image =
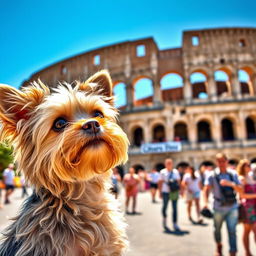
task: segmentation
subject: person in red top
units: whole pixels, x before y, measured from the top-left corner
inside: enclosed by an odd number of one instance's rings
[[[242,219],[244,229],[243,230],[243,243],[246,254],[246,256],[250,256],[252,255],[250,249],[249,240],[250,242],[249,236],[252,230],[253,234],[254,232],[255,242],[256,240],[256,178],[253,174],[253,172],[251,168],[249,160],[245,159],[241,159],[237,167],[237,171],[239,176],[239,179],[242,185],[242,190],[240,194],[242,204],[244,208],[244,211],[245,215],[243,221]]]
[[[138,193],[138,185],[140,181],[139,176],[135,173],[135,169],[132,167],[129,168],[129,173],[125,174],[123,182],[124,182],[125,189],[126,195],[126,201],[125,205],[126,209],[126,213],[129,214],[130,212],[128,211],[130,199],[131,197],[133,201],[132,204],[132,214],[136,214],[137,195]]]

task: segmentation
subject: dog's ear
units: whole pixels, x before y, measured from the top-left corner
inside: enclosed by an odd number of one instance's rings
[[[81,83],[79,89],[87,91],[88,89],[88,85],[94,87],[93,90],[94,91],[98,91],[99,93],[100,94],[107,97],[111,97],[112,95],[112,81],[108,71],[106,70],[102,70],[96,73],[88,79],[85,83]]]
[[[7,134],[16,134],[16,129],[17,123],[21,120],[28,120],[36,106],[40,104],[45,96],[45,94],[49,94],[49,89],[45,86],[39,80],[39,84],[34,83],[34,86],[24,87],[21,91],[14,88],[8,85],[0,84],[0,118],[4,129]]]

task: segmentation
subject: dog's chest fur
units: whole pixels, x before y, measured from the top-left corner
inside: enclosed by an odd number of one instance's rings
[[[0,250],[0,255],[5,256],[58,256],[72,255],[73,256],[97,255],[101,256],[114,255],[121,255],[124,247],[126,247],[125,240],[125,236],[122,215],[116,211],[114,216],[110,207],[114,207],[107,198],[111,198],[104,195],[101,200],[95,200],[92,195],[93,200],[83,199],[83,198],[65,203],[61,202],[60,200],[49,195],[43,195],[43,199],[34,193],[25,203],[21,212],[14,223],[9,228],[6,235],[6,239]]]

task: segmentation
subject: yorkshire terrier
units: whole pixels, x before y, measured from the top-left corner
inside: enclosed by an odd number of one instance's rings
[[[123,216],[116,201],[109,191],[110,186],[111,168],[127,161],[128,140],[126,135],[117,123],[117,111],[114,105],[114,98],[112,94],[112,81],[107,71],[103,70],[90,77],[86,82],[76,82],[73,86],[68,83],[60,85],[52,91],[40,81],[22,89],[21,91],[6,85],[0,85],[0,112],[1,128],[0,135],[2,140],[9,140],[13,146],[19,170],[23,172],[27,181],[33,186],[34,192],[24,204],[19,214],[5,232],[0,249],[0,256],[116,256],[123,255],[128,243],[125,230],[126,226]]]

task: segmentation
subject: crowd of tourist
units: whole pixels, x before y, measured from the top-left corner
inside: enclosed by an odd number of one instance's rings
[[[134,215],[138,214],[137,209],[137,197],[139,192],[150,191],[152,203],[156,203],[160,198],[162,202],[161,212],[163,229],[167,232],[171,230],[167,224],[171,221],[174,232],[179,232],[180,228],[178,224],[178,201],[180,197],[184,198],[187,204],[187,217],[189,222],[199,225],[203,223],[203,217],[213,218],[214,234],[214,239],[216,246],[215,256],[223,256],[221,231],[224,221],[226,223],[229,241],[229,248],[230,256],[236,255],[237,251],[237,242],[236,229],[239,222],[243,223],[243,235],[242,239],[245,252],[245,256],[253,256],[250,247],[250,233],[254,233],[254,240],[256,244],[256,163],[251,163],[246,159],[242,159],[237,163],[229,161],[226,155],[219,152],[216,156],[215,166],[207,164],[201,165],[198,170],[191,166],[187,165],[180,168],[174,168],[172,159],[166,159],[164,165],[166,167],[159,171],[155,168],[147,172],[141,169],[137,171],[135,167],[130,167],[128,172],[124,175],[121,175],[118,168],[113,169],[111,193],[112,192],[117,199],[120,192],[120,187],[123,185],[125,192],[125,210],[126,214]],[[3,172],[3,181],[5,193],[3,194],[0,187],[1,196],[0,207],[11,202],[10,197],[14,190],[15,185],[14,180],[14,165],[10,164]],[[22,187],[22,197],[27,196],[26,185],[24,177],[21,177]],[[167,215],[169,203],[171,207],[172,214],[170,220]],[[211,194],[213,205],[209,204],[209,197]]]
[[[227,156],[221,152],[216,155],[215,166],[207,164],[200,166],[199,170],[195,170],[193,166],[183,166],[183,168],[174,168],[172,159],[165,159],[165,168],[159,171],[155,169],[148,172],[144,170],[137,170],[133,167],[130,168],[128,173],[124,175],[123,182],[126,197],[125,208],[127,214],[136,214],[137,204],[137,196],[139,191],[143,192],[147,189],[151,191],[152,203],[156,203],[158,194],[162,202],[162,223],[164,230],[169,231],[167,211],[170,202],[172,211],[171,222],[174,231],[179,232],[180,228],[178,224],[178,201],[180,197],[184,198],[187,204],[187,214],[188,220],[193,224],[203,224],[203,217],[213,218],[214,232],[214,238],[216,246],[215,256],[222,256],[222,243],[221,230],[224,222],[226,223],[229,241],[229,248],[230,256],[236,255],[237,251],[237,242],[236,229],[239,222],[243,223],[243,244],[246,256],[253,256],[250,249],[249,238],[250,233],[254,232],[254,240],[256,244],[256,163],[251,163],[246,159],[242,159],[237,163],[228,160]],[[213,200],[213,205],[209,204],[209,199],[210,193]],[[195,206],[195,216],[193,216],[192,209],[193,203]],[[130,212],[130,201],[132,201],[132,207]]]

